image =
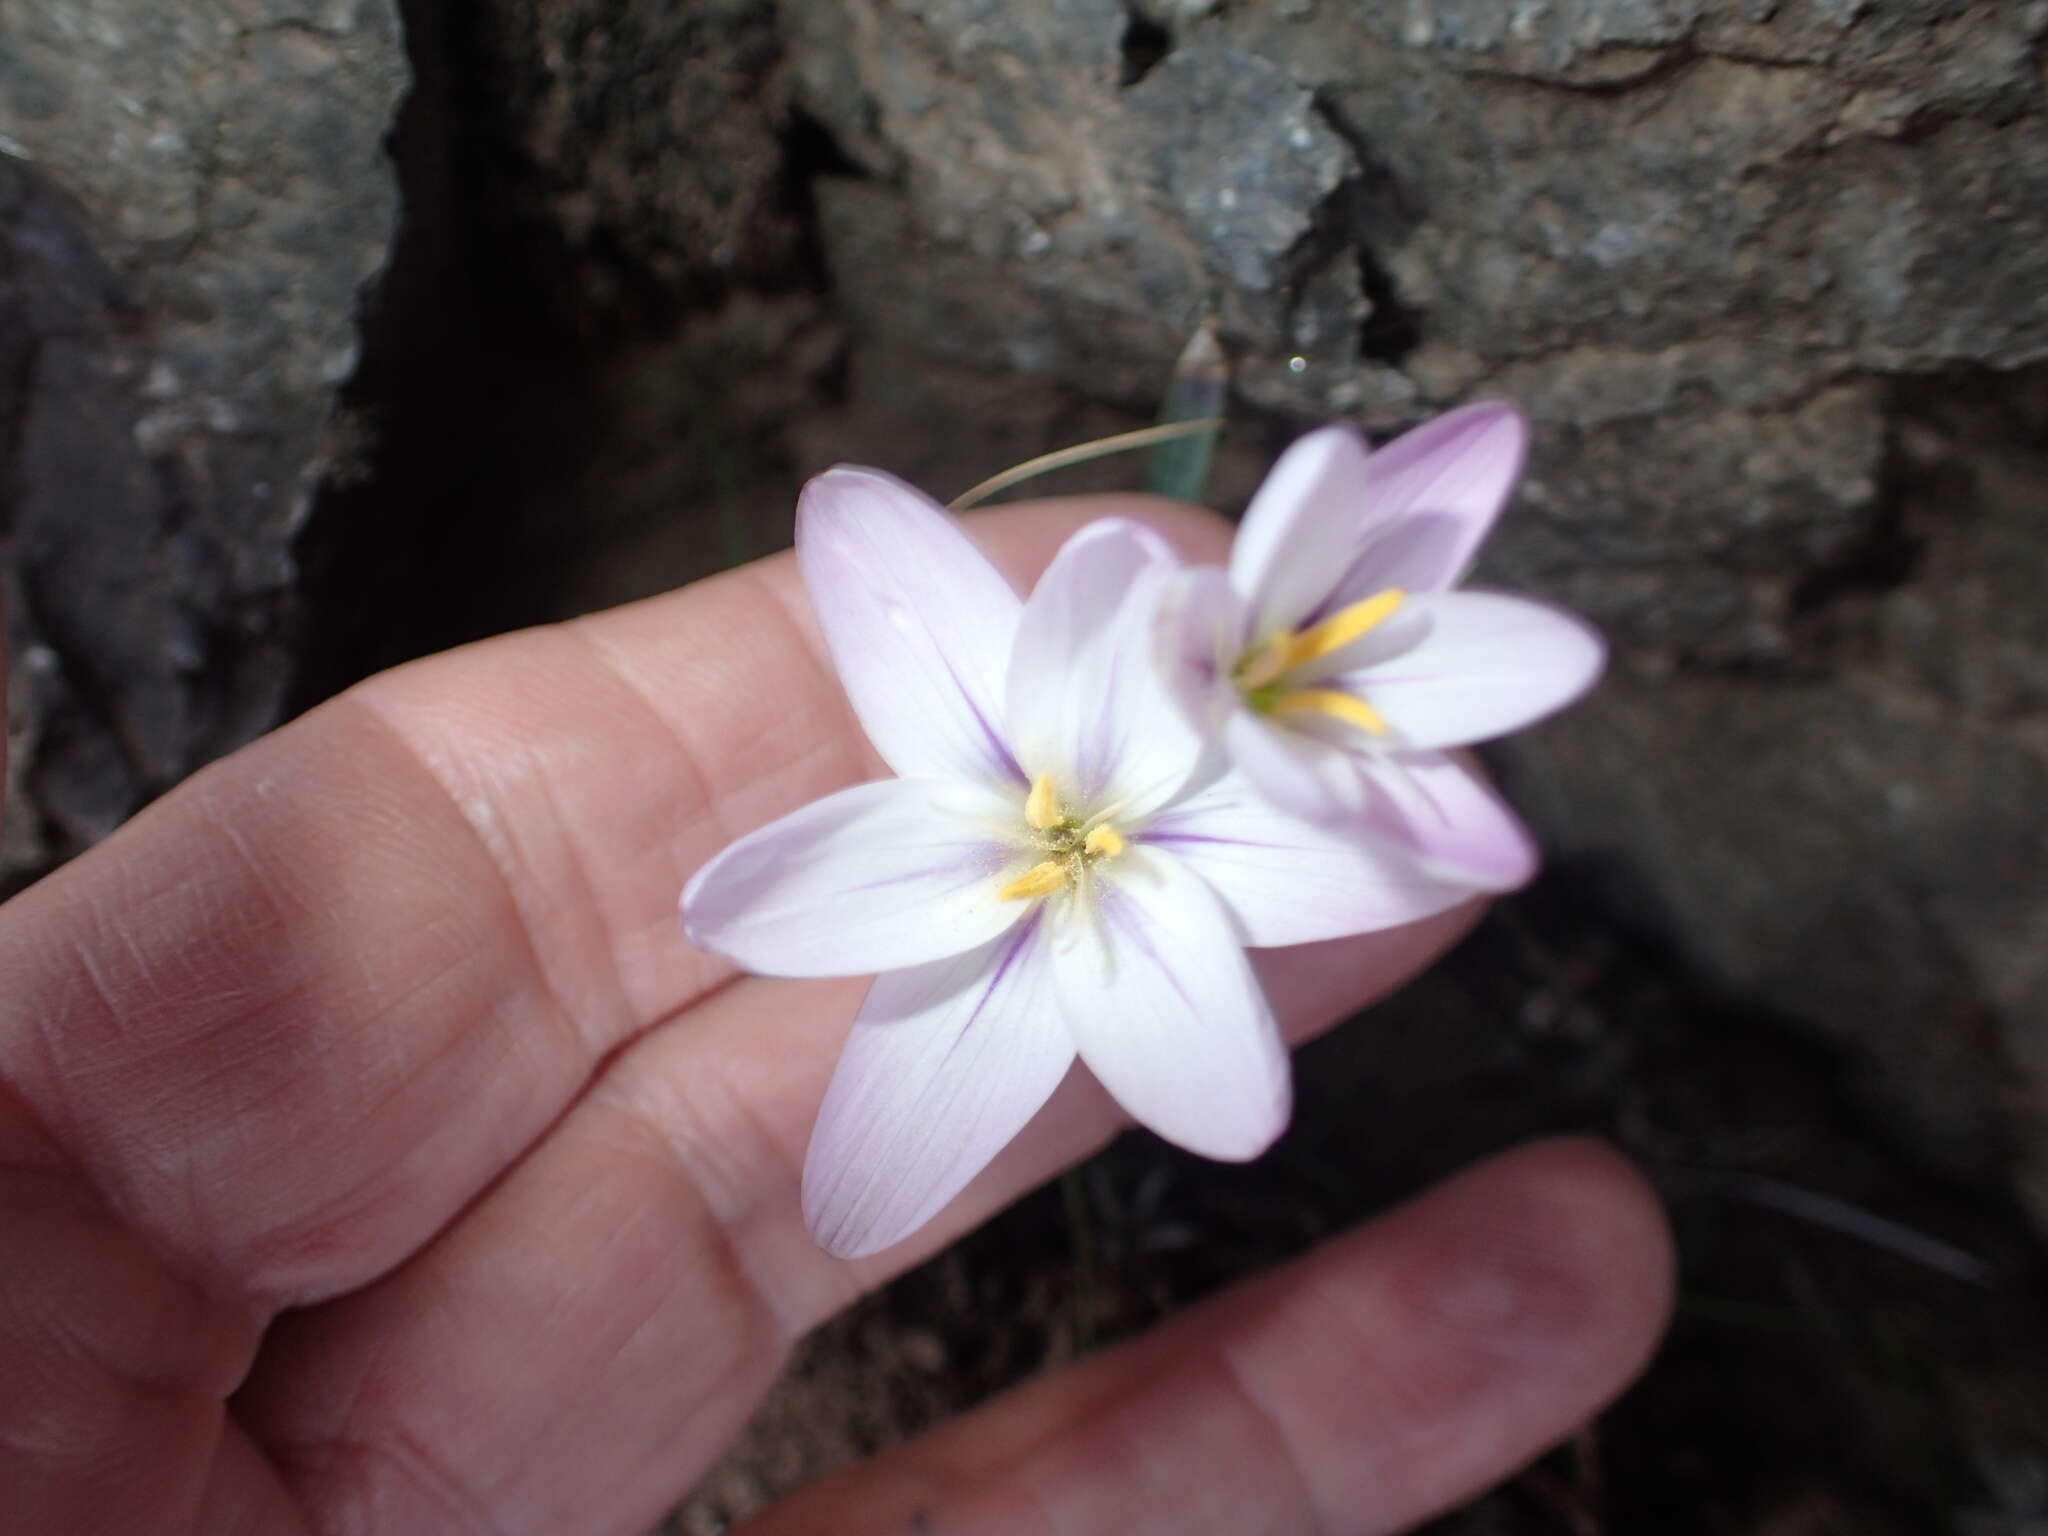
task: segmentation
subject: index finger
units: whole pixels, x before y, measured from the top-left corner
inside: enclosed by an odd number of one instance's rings
[[[591,619],[491,640],[377,677],[197,776],[102,845],[0,910],[0,1074],[25,1097],[116,1213],[207,1286],[265,1309],[348,1290],[391,1268],[424,1242],[559,1116],[610,1050],[729,979],[724,965],[692,950],[674,929],[674,898],[691,870],[736,834],[878,769],[827,666],[788,558],[780,557]],[[1199,559],[1218,555],[1225,532],[1213,515],[1151,499],[1097,498],[984,513],[973,526],[1000,564],[1028,579],[1076,525],[1110,511],[1147,518]]]

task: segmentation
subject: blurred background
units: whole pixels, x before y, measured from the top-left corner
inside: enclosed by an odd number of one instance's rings
[[[1234,510],[1288,435],[1339,416],[1382,436],[1468,398],[1511,395],[1534,417],[1534,460],[1481,574],[1586,611],[1613,640],[1614,673],[1593,700],[1489,759],[1552,853],[1549,872],[1426,981],[1305,1053],[1297,1129],[1260,1165],[1222,1170],[1135,1136],[810,1339],[752,1433],[668,1528],[714,1533],[779,1491],[1303,1247],[1483,1152],[1548,1129],[1597,1131],[1641,1159],[1667,1196],[1683,1249],[1680,1319],[1648,1379],[1570,1447],[1435,1530],[1539,1536],[2042,1536],[2048,1515],[2048,107],[2048,3],[2012,0],[479,0],[0,0],[0,528],[8,555],[10,803],[0,873],[13,889],[94,841],[185,773],[370,671],[434,648],[660,590],[785,545],[797,485],[840,458],[887,466],[945,498],[1018,459],[1152,420],[1181,344],[1213,315],[1234,371],[1211,497]],[[1134,486],[1141,465],[1116,458],[1032,489]]]

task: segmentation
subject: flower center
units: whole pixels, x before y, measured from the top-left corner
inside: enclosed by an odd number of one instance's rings
[[[1031,829],[1031,841],[1043,854],[1042,860],[1019,877],[1006,883],[997,895],[1004,900],[1036,899],[1053,895],[1076,884],[1095,862],[1116,857],[1125,850],[1126,840],[1108,820],[1108,811],[1086,821],[1068,813],[1059,804],[1052,776],[1042,773],[1035,779],[1024,805],[1025,820]]]
[[[1292,686],[1291,678],[1303,668],[1338,651],[1385,623],[1404,604],[1407,594],[1400,588],[1388,588],[1350,605],[1307,629],[1277,633],[1246,652],[1233,670],[1233,678],[1247,703],[1260,713],[1277,716],[1301,713],[1322,714],[1375,736],[1386,735],[1389,728],[1385,718],[1357,695],[1340,689]]]

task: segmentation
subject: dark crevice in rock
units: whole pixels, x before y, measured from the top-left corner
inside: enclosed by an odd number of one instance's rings
[[[1126,87],[1137,84],[1168,55],[1172,47],[1172,37],[1165,27],[1135,9],[1129,9],[1127,22],[1120,41],[1121,61],[1119,83]]]
[[[1421,209],[1391,169],[1374,153],[1362,130],[1328,99],[1317,98],[1316,114],[1349,149],[1358,170],[1333,193],[1317,216],[1319,225],[1328,224],[1355,253],[1359,288],[1364,301],[1358,339],[1359,356],[1364,360],[1399,365],[1423,340],[1422,312],[1404,302],[1389,271],[1376,252],[1405,238],[1419,220]]]
[[[476,634],[524,577],[507,555],[511,495],[559,477],[559,462],[582,433],[580,371],[572,332],[553,295],[566,274],[546,230],[514,226],[497,192],[518,176],[493,133],[503,114],[475,4],[402,6],[413,80],[389,143],[401,190],[401,220],[392,255],[364,317],[361,363],[339,406],[343,432],[362,441],[363,473],[323,488],[298,546],[311,624],[295,701],[300,708],[381,667]],[[541,410],[542,380],[556,409]]]
[[[789,109],[787,125],[782,134],[787,170],[791,181],[800,188],[817,176],[840,176],[866,179],[865,171],[844,148],[836,134],[814,114],[798,105]]]
[[[822,350],[802,326],[825,282],[811,182],[858,169],[822,123],[775,105],[776,45],[766,5],[684,15],[653,5],[627,6],[578,32],[577,7],[536,15],[489,0],[403,6],[415,81],[392,140],[404,211],[394,254],[365,320],[361,367],[342,404],[365,444],[367,471],[357,483],[326,486],[300,544],[313,627],[294,701],[302,708],[365,674],[430,650],[555,617],[615,594],[626,549],[663,531],[697,540],[689,575],[770,547],[732,533],[748,480],[784,451],[772,437],[790,411],[761,404],[800,397]],[[678,57],[690,79],[634,61]],[[534,136],[537,117],[560,125],[550,139]]]
[[[1562,91],[1588,98],[1621,98],[1672,83],[1710,56],[1690,43],[1676,43],[1665,47],[1636,67],[1616,73],[1592,77],[1574,77],[1550,72],[1467,65],[1461,72],[1478,79],[1550,91]],[[1808,68],[1805,64],[1758,59],[1741,61],[1763,67],[1791,70]],[[1637,50],[1611,49],[1616,55]]]
[[[836,134],[825,122],[799,104],[792,104],[780,136],[783,158],[783,194],[796,224],[798,249],[797,266],[812,287],[824,292],[828,285],[829,268],[815,189],[818,181],[827,177],[867,182],[876,179],[850,155]]]
[[[2040,487],[2048,463],[2048,364],[2012,370],[1969,367],[1901,377],[1889,383],[1885,450],[1875,515],[1858,544],[1808,578],[1794,594],[1807,648],[1836,660],[1865,662],[1945,719],[1985,725],[2042,718],[2048,710],[2048,620],[2038,600],[2048,569],[2038,538]]]
[[[1840,610],[1854,610],[1914,582],[1924,568],[1934,541],[1961,532],[1958,522],[1985,505],[1985,458],[2000,451],[2031,452],[2048,436],[2048,367],[2008,372],[1972,367],[1897,378],[1891,383],[1885,450],[1878,476],[1878,495],[1870,516],[1856,540],[1804,574],[1790,596],[1789,617],[1808,628],[1810,640],[1826,642]]]
[[[1368,307],[1360,328],[1360,354],[1365,359],[1399,365],[1423,342],[1422,313],[1401,302],[1389,272],[1376,260],[1369,248],[1361,244],[1357,250],[1361,285]]]
[[[1848,544],[1830,558],[1806,571],[1794,586],[1786,604],[1787,620],[1794,625],[1810,625],[1822,620],[1840,604],[1887,593],[1910,582],[1924,554],[1924,542],[1907,530],[1898,510],[1896,490],[1883,492],[1866,527]],[[1887,469],[1883,477],[1888,487],[1894,483],[1894,471]]]

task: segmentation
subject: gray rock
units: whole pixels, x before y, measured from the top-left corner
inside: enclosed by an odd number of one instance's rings
[[[0,874],[19,875],[104,833],[151,793],[278,719],[290,666],[292,539],[320,477],[347,467],[331,425],[337,390],[354,369],[358,295],[386,257],[396,197],[381,145],[405,73],[390,0],[247,0],[223,6],[136,0],[0,0],[0,265],[9,280],[0,308],[0,352],[11,364],[0,400],[0,515],[16,555],[10,833]]]
[[[1241,330],[1271,332],[1285,327],[1284,289],[1315,256],[1317,210],[1339,187],[1349,157],[1341,140],[1315,111],[1312,94],[1274,65],[1219,38],[1198,38],[1125,87],[1120,43],[1130,19],[1114,0],[1089,0],[1063,7],[990,7],[962,1],[901,8],[876,0],[784,5],[799,95],[863,168],[902,187],[916,209],[918,233],[979,263],[986,281],[1000,273],[1061,308],[1076,305],[1124,314],[1156,331],[1158,349],[1144,361],[1153,371],[1204,312],[1214,307]],[[833,260],[852,299],[866,281],[887,280],[881,263]],[[1112,346],[1102,343],[1061,370],[1068,378],[1117,363]]]

